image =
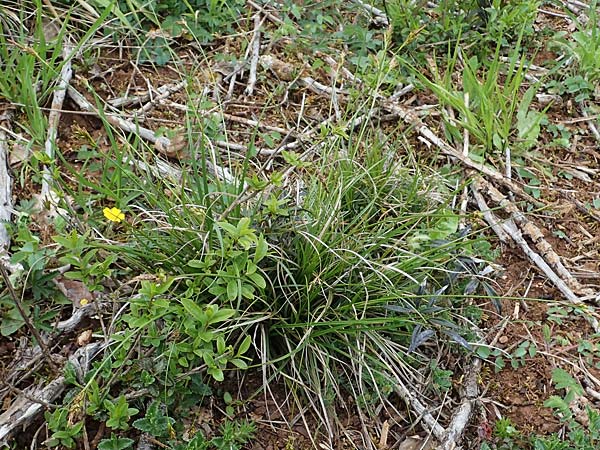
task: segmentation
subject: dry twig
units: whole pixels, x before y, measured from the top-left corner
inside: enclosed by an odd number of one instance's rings
[[[500,219],[490,210],[484,197],[480,191],[480,182],[481,178],[478,178],[472,183],[471,187],[476,201],[480,210],[483,215],[484,219],[496,234],[502,243],[510,243],[510,237],[504,230],[501,225],[502,219]]]
[[[446,435],[440,446],[438,446],[438,450],[453,450],[457,448],[457,445],[471,417],[479,395],[478,384],[478,379],[482,364],[481,360],[477,357],[474,357],[466,375],[464,378],[461,395],[462,399],[461,403],[454,413],[450,423],[446,431]]]
[[[54,161],[57,135],[62,107],[72,75],[71,59],[73,47],[69,44],[65,44],[62,54],[64,60],[58,84],[55,90],[50,112],[48,118],[48,127],[47,138],[45,142],[45,153],[49,161]],[[38,199],[40,211],[46,206],[48,207],[47,216],[52,219],[59,213],[58,206],[58,195],[49,187],[53,181],[50,167],[46,165],[43,172],[41,190]]]
[[[26,311],[19,296],[15,291],[7,271],[3,264],[0,261],[0,273],[9,292],[9,294],[14,304],[17,308],[22,319],[29,330],[35,338],[39,345],[46,360],[52,368],[56,370],[57,367],[51,356],[47,343],[35,326]]]
[[[256,82],[257,74],[257,68],[259,59],[260,47],[260,29],[262,22],[260,16],[257,12],[254,17],[254,28],[252,42],[251,46],[252,50],[248,82],[245,92],[246,95],[251,96],[253,93]]]
[[[9,155],[7,144],[7,136],[4,129],[10,129],[10,123],[12,116],[12,110],[6,110],[0,116],[0,123],[3,127],[0,127],[0,250],[7,250],[10,246],[10,238],[6,226],[11,220],[12,214],[12,178],[9,173],[8,167]]]
[[[371,5],[366,3],[361,0],[353,0],[353,2],[359,5],[374,16],[373,22],[379,26],[389,26],[390,22],[385,12]]]
[[[69,85],[68,92],[70,96],[81,109],[87,112],[92,112],[100,117],[104,117],[108,123],[119,128],[123,131],[133,133],[154,144],[154,147],[160,152],[166,154],[176,154],[187,143],[177,140],[172,140],[165,136],[158,136],[152,131],[116,115],[107,113],[102,114],[81,94],[74,88]],[[228,182],[235,182],[235,178],[228,169],[220,166],[216,162],[216,157],[211,161],[207,160],[206,163],[210,171],[218,177]]]
[[[551,245],[545,238],[542,232],[533,222],[529,221],[521,211],[514,204],[492,185],[482,180],[478,183],[484,187],[491,199],[508,212],[524,233],[531,239],[543,258],[574,292],[583,296],[585,300],[596,299],[597,296],[594,291],[581,285],[575,277],[574,278],[562,263],[560,256],[556,253]]]
[[[18,396],[0,417],[0,445],[7,445],[8,441],[15,432],[31,423],[42,411],[44,404],[51,403],[62,394],[66,386],[66,381],[64,376],[60,376],[43,387],[31,388],[25,391],[28,396]],[[77,350],[68,360],[82,375],[88,370],[92,358],[103,348],[103,344],[99,343],[92,343]],[[29,399],[34,397],[35,401]]]
[[[148,94],[148,96],[151,100],[138,109],[134,115],[134,117],[138,118],[142,117],[156,105],[159,104],[173,94],[181,90],[186,88],[188,84],[186,79],[180,82],[173,85],[163,85],[157,89],[158,95],[151,99],[151,94]]]

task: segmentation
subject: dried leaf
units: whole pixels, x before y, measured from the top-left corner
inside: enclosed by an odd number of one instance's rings
[[[84,306],[94,300],[95,296],[87,287],[83,282],[76,280],[69,279],[63,276],[58,276],[53,281],[57,287],[66,298],[73,302],[74,307],[78,308]]]

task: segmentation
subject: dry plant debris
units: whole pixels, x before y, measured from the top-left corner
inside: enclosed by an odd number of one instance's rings
[[[477,448],[493,439],[490,423],[509,416],[517,428],[542,434],[558,431],[561,425],[542,404],[561,387],[552,383],[553,369],[568,369],[584,388],[569,403],[576,421],[587,428],[600,399],[597,303],[600,299],[598,219],[600,196],[598,181],[597,92],[586,92],[585,80],[563,92],[536,92],[526,103],[520,100],[550,72],[544,67],[516,64],[514,55],[497,55],[500,84],[510,70],[522,76],[523,85],[515,88],[515,127],[501,156],[495,147],[481,153],[483,131],[468,123],[485,99],[442,95],[422,78],[441,82],[439,61],[426,60],[415,75],[415,65],[397,54],[416,41],[415,51],[426,52],[419,25],[402,38],[400,1],[389,7],[355,0],[355,9],[340,12],[340,24],[365,22],[361,32],[380,36],[381,48],[358,55],[343,40],[312,48],[277,32],[284,28],[299,39],[312,23],[301,19],[300,4],[247,2],[236,33],[215,33],[210,45],[161,31],[177,44],[170,48],[172,62],[160,65],[161,52],[142,63],[131,49],[66,26],[56,34],[65,43],[53,74],[50,107],[34,104],[48,119],[42,155],[26,157],[10,168],[9,153],[25,142],[35,148],[37,136],[23,128],[23,104],[0,96],[0,237],[3,283],[26,326],[5,334],[0,342],[1,386],[0,444],[62,445],[89,449],[112,439],[110,431],[131,429],[128,420],[140,410],[126,407],[119,423],[115,405],[147,396],[150,387],[113,396],[105,422],[83,421],[93,362],[122,349],[122,341],[132,339],[125,360],[142,347],[141,338],[115,332],[117,322],[141,301],[140,286],[176,285],[186,277],[146,268],[128,279],[107,278],[96,287],[68,277],[75,261],[58,268],[58,255],[47,253],[52,283],[70,306],[50,305],[59,312],[43,330],[31,319],[28,307],[12,284],[24,271],[14,257],[24,239],[4,222],[19,230],[16,200],[37,199],[37,210],[27,228],[39,230],[40,249],[66,244],[66,239],[51,241],[61,219],[76,231],[88,217],[73,196],[89,193],[123,165],[151,180],[168,180],[172,188],[159,193],[167,198],[184,198],[195,169],[233,189],[226,207],[213,217],[223,235],[244,231],[226,222],[244,208],[257,209],[266,201],[278,212],[281,192],[294,199],[293,214],[301,215],[308,182],[327,175],[309,172],[310,165],[330,157],[325,150],[340,145],[331,167],[349,158],[347,143],[356,138],[357,154],[364,155],[366,130],[376,130],[389,154],[411,148],[427,170],[453,173],[454,194],[449,197],[462,222],[441,246],[475,231],[497,235],[505,275],[488,284],[491,267],[470,269],[487,289],[482,297],[467,286],[460,300],[484,313],[480,323],[469,322],[470,343],[453,330],[454,343],[470,348],[462,353],[444,342],[428,343],[434,332],[413,332],[410,347],[427,342],[422,354],[455,370],[418,370],[392,380],[389,392],[362,393],[363,387],[335,385],[334,392],[321,392],[299,379],[267,370],[267,351],[256,344],[254,362],[265,370],[226,378],[222,396],[201,407],[192,407],[186,433],[201,427],[215,449],[225,440],[224,422],[235,416],[234,433],[243,434],[243,418],[259,423],[259,430],[247,448]],[[100,201],[116,220],[103,230],[92,227],[87,232],[101,243],[95,251],[105,259],[137,227],[151,221],[158,230],[171,230],[166,211],[121,211],[111,191]],[[84,385],[71,404],[65,430],[82,422],[72,441],[34,427],[60,409],[65,390]],[[167,434],[151,433],[141,425],[130,434],[139,448],[165,448],[176,427],[159,413]],[[448,64],[467,87],[469,64],[461,50]],[[109,170],[82,162],[78,154],[91,147],[97,152],[93,162],[120,157]],[[0,9],[3,27],[19,19],[17,3]],[[536,25],[570,15],[536,8]],[[108,379],[108,389],[126,387],[126,367]],[[372,376],[367,362],[350,360],[346,364],[362,377]],[[63,6],[44,1],[43,13],[64,20]],[[564,6],[592,20],[589,4],[571,1]],[[189,316],[218,313],[182,302]],[[213,368],[209,358],[180,376],[188,376]],[[257,314],[232,330],[271,320]],[[99,48],[90,67],[82,55],[95,45]],[[386,76],[395,81],[411,73],[410,82],[390,88]],[[73,9],[85,24],[94,8]],[[571,148],[550,143],[569,132]],[[381,363],[391,367],[399,362],[382,351]],[[382,402],[375,409],[364,403],[368,393]],[[481,348],[495,349],[497,358],[482,358]],[[147,30],[148,39],[162,39],[160,30]],[[450,282],[429,297],[445,297]],[[258,342],[267,328],[258,326],[253,337]],[[257,248],[261,246],[259,237],[241,249]],[[129,269],[115,258],[112,262],[124,274]],[[553,124],[541,131],[542,115]],[[527,429],[532,414],[543,418]],[[115,148],[136,148],[133,152],[113,153]],[[197,236],[207,248],[208,233]],[[580,92],[575,104],[565,96]],[[311,337],[312,329],[300,341],[298,348]],[[313,396],[298,395],[300,385]],[[225,283],[225,295],[237,287]],[[366,344],[357,340],[358,356]],[[218,366],[213,378],[222,381]],[[117,13],[112,20],[128,20]],[[164,318],[154,320],[159,330]],[[407,147],[392,148],[403,140]],[[282,207],[281,218],[291,215]],[[440,14],[431,4],[430,14]],[[322,244],[322,234],[312,244]]]

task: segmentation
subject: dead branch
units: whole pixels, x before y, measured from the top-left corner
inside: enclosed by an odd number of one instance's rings
[[[252,96],[257,77],[257,68],[259,59],[260,47],[260,29],[262,22],[260,16],[257,12],[254,17],[254,28],[251,49],[252,47],[252,54],[250,62],[250,66],[248,83],[245,91],[245,95]]]
[[[65,388],[65,378],[61,376],[54,380],[44,387],[30,388],[25,391],[29,396],[38,399],[38,401],[33,401],[24,396],[19,396],[14,400],[10,406],[0,417],[0,445],[4,446],[8,446],[8,442],[14,432],[18,429],[25,428],[41,413],[44,408],[42,402],[48,403],[52,402],[61,395]]]
[[[479,177],[472,182],[471,186],[475,199],[482,214],[484,219],[496,234],[500,240],[502,242],[506,244],[511,242],[509,237],[501,226],[502,219],[500,219],[490,210],[484,197],[480,191],[481,188],[480,183],[482,179]]]
[[[47,137],[45,143],[45,153],[49,161],[53,162],[55,158],[56,141],[58,133],[58,126],[65,97],[72,76],[71,57],[73,47],[69,44],[65,44],[62,54],[64,62],[54,94],[50,112],[48,118],[48,128]],[[55,191],[49,187],[53,181],[50,167],[46,165],[43,170],[42,179],[41,191],[38,198],[38,206],[42,212],[47,205],[48,210],[46,214],[48,218],[54,218],[59,214],[58,203],[59,198]]]
[[[563,264],[559,256],[554,250],[551,245],[545,238],[541,230],[535,224],[528,220],[522,212],[507,198],[492,185],[483,180],[480,180],[480,185],[485,188],[490,197],[507,212],[508,212],[524,233],[531,239],[543,258],[565,282],[573,291],[587,299],[595,299],[596,295],[594,291],[581,285],[575,277],[573,277]]]
[[[98,302],[94,301],[82,307],[74,308],[73,314],[69,318],[59,322],[55,327],[56,331],[63,333],[69,333],[76,330],[84,319],[89,318],[95,315],[100,314],[109,308],[110,304],[106,302]]]
[[[440,443],[445,437],[446,431],[431,414],[423,403],[417,398],[417,394],[411,392],[401,383],[397,383],[394,389],[396,393],[400,396],[405,403],[410,406],[413,411],[420,417],[424,425]]]
[[[588,119],[586,122],[588,126],[588,127],[596,139],[597,142],[600,142],[600,133],[597,128],[594,122],[593,117],[590,117],[586,110],[586,109],[582,103],[580,103],[580,106],[582,114],[586,119]]]
[[[334,89],[321,83],[310,76],[302,77],[303,76],[294,77],[294,70],[290,66],[271,55],[262,55],[259,60],[263,66],[271,70],[283,81],[293,82],[297,79],[300,84],[319,95],[331,96]],[[340,90],[335,90],[339,94],[346,94],[347,92]]]
[[[18,384],[19,380],[23,380],[36,370],[43,356],[40,345],[28,347],[22,351],[20,356],[15,357],[13,362],[3,375],[4,382],[8,385],[11,384]],[[111,304],[108,302],[97,302],[95,301],[83,307],[75,309],[71,317],[57,323],[54,330],[60,335],[76,331],[83,321],[85,319],[101,313],[109,308]],[[1,401],[4,396],[0,396]]]
[[[474,169],[507,188],[513,193],[537,206],[542,206],[538,201],[528,194],[512,180],[494,169],[482,163],[478,163],[474,161],[468,156],[458,151],[437,136],[422,121],[415,112],[409,110],[391,98],[387,98],[377,94],[376,96],[380,101],[383,108],[395,114],[403,120],[409,125],[415,127],[418,133],[429,142],[439,148],[445,155],[458,159],[467,167]],[[293,71],[290,66],[269,55],[265,55],[261,57],[261,63],[266,67],[272,70],[282,79],[290,82],[293,78]],[[325,89],[319,88],[315,92],[322,94],[332,95],[331,88],[324,86]],[[309,87],[314,80],[309,77],[299,78],[304,85]],[[360,82],[360,80],[352,75],[352,79],[356,82]]]
[[[102,115],[88,100],[73,87],[69,85],[68,90],[69,95],[83,111],[95,114],[99,117],[104,117],[108,123],[126,132],[133,133],[152,143],[157,147],[158,147],[170,150],[173,146],[170,139],[165,136],[157,136],[153,131],[126,120],[116,115],[107,113]]]
[[[385,12],[380,10],[377,8],[360,0],[351,0],[355,3],[370,13],[374,15],[373,21],[375,25],[381,26],[385,26],[385,27],[389,26],[390,22]]]
[[[441,445],[436,448],[439,450],[454,450],[456,447],[472,415],[474,407],[476,406],[479,393],[478,386],[478,379],[482,364],[481,360],[477,357],[474,357],[472,362],[464,379],[464,386],[461,393],[462,400],[460,405],[455,410],[450,423],[446,431],[446,436]]]
[[[17,397],[2,415],[0,415],[0,445],[7,445],[14,433],[19,430],[27,427],[42,411],[44,407],[44,403],[51,403],[61,395],[66,386],[66,381],[64,376],[59,376],[45,386],[40,386],[25,390],[26,396],[21,395]],[[77,350],[68,360],[78,372],[85,374],[89,368],[90,360],[105,346],[101,343],[92,343]],[[29,398],[37,399],[34,401]]]
[[[7,109],[0,117],[0,124],[3,124],[0,128],[0,249],[8,250],[10,247],[10,238],[5,224],[11,222],[12,212],[12,178],[9,173],[8,168],[9,153],[7,143],[8,139],[4,129],[10,129],[10,122],[12,118],[12,111]]]
[[[28,329],[32,333],[41,349],[46,360],[51,367],[56,370],[57,368],[56,364],[53,360],[46,341],[41,335],[25,310],[20,297],[15,291],[7,271],[3,264],[0,261],[0,273],[8,290],[11,299],[17,308],[19,313]]]
[[[158,95],[145,104],[135,112],[134,117],[139,118],[144,116],[145,114],[162,101],[166,99],[173,94],[187,87],[188,83],[186,79],[176,84],[166,85],[162,86],[157,89]],[[152,95],[148,94],[149,98]]]
[[[251,0],[248,0],[247,3],[257,10],[263,14],[272,22],[276,25],[282,25],[286,23],[283,20],[273,13],[268,11],[262,6]]]
[[[421,120],[418,116],[404,107],[394,102],[387,101],[383,101],[382,106],[386,109],[398,114],[398,116],[408,124],[414,127],[418,133],[441,150],[445,154],[461,161],[464,165],[477,171],[487,176],[493,180],[504,186],[512,192],[535,205],[539,205],[539,202],[528,194],[524,192],[522,188],[496,170],[484,164],[473,161],[470,157],[466,156],[435,135]]]
[[[571,289],[552,269],[544,259],[540,255],[533,251],[524,238],[521,232],[511,218],[502,223],[503,228],[520,247],[527,256],[550,280],[564,295],[568,301],[578,306],[584,306],[583,302]],[[588,319],[596,332],[600,332],[600,327],[598,321],[595,317],[588,315]]]
[[[162,153],[167,154],[176,153],[180,150],[181,142],[177,140],[172,140],[165,136],[158,136],[152,131],[116,115],[107,113],[102,114],[81,94],[74,88],[69,85],[68,90],[69,95],[82,110],[93,113],[100,117],[104,117],[108,123],[126,132],[133,133],[154,144],[155,148]],[[206,161],[207,166],[212,173],[227,182],[235,182],[235,178],[228,169],[220,166],[216,162],[216,158],[213,158],[214,161]]]

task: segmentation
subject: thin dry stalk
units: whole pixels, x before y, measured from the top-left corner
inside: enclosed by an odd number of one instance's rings
[[[162,86],[157,89],[158,95],[153,98],[136,111],[133,117],[142,117],[158,104],[159,104],[173,94],[181,90],[186,88],[188,84],[187,79],[173,85],[166,85]],[[151,96],[149,93],[148,95],[150,98]]]
[[[62,108],[66,94],[72,75],[71,59],[73,48],[70,44],[66,44],[62,53],[64,61],[57,87],[55,91],[48,119],[48,129],[47,138],[45,142],[45,153],[49,161],[54,161],[55,156],[54,152],[58,131],[58,125],[60,120]],[[58,212],[58,195],[49,187],[53,181],[50,167],[46,166],[43,170],[41,191],[39,197],[40,205],[40,209],[44,209],[47,204],[48,210],[48,217],[52,218],[56,216]]]
[[[158,136],[152,130],[142,127],[135,123],[124,119],[114,114],[105,113],[103,116],[109,124],[113,125],[126,132],[133,133],[154,144],[154,147],[160,152],[164,154],[176,154],[187,143],[176,140],[172,140],[165,136]],[[74,88],[69,85],[68,90],[69,95],[82,110],[88,112],[93,113],[100,117],[101,115],[97,109],[81,94]],[[207,160],[207,166],[211,172],[221,179],[231,183],[235,182],[235,178],[228,169],[220,166],[216,162],[216,157],[213,161]]]
[[[546,240],[543,233],[533,222],[529,221],[521,211],[516,206],[491,184],[481,180],[480,184],[484,187],[491,198],[507,212],[508,212],[524,233],[531,239],[543,258],[566,283],[572,290],[588,299],[595,299],[597,296],[592,289],[587,288],[581,285],[575,277],[573,277],[563,264],[560,257],[554,250],[550,243]]]
[[[10,129],[10,124],[12,117],[12,111],[7,109],[0,117],[0,123],[3,127],[0,127],[0,250],[7,250],[10,246],[10,239],[6,225],[11,221],[12,215],[12,180],[8,168],[9,163],[7,141],[7,137],[5,129]]]
[[[38,343],[47,362],[55,370],[59,370],[56,364],[53,360],[47,344],[31,320],[24,307],[20,298],[15,291],[7,271],[3,264],[0,261],[0,273],[9,292],[10,296],[25,324]]]
[[[250,66],[248,82],[245,92],[246,96],[251,96],[253,93],[257,78],[257,69],[259,60],[260,48],[260,29],[262,22],[259,14],[255,14],[254,19],[254,28],[251,49],[252,47],[252,53],[250,62]]]

